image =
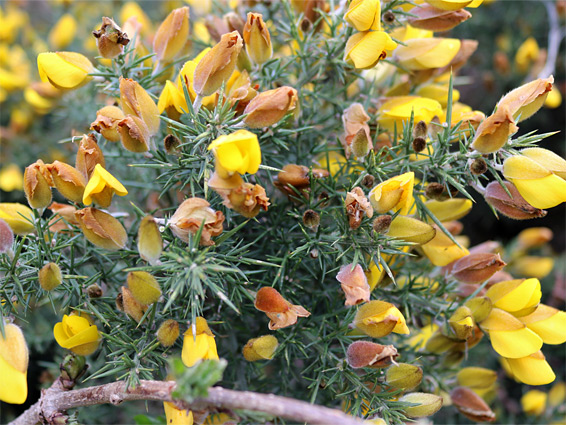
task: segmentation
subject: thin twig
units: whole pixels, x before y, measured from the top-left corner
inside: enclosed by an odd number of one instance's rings
[[[55,385],[43,392],[40,400],[8,425],[34,425],[41,421],[51,422],[59,415],[68,409],[101,404],[109,404],[118,405],[125,401],[141,400],[172,401],[171,393],[176,383],[172,381],[152,381],[142,380],[137,387],[125,390],[125,382],[117,382],[70,391],[64,391],[61,385]],[[227,409],[234,410],[238,409],[261,412],[288,419],[297,422],[322,425],[360,425],[364,423],[361,419],[350,416],[338,410],[310,404],[306,402],[270,394],[230,390],[219,387],[211,387],[208,397],[197,399],[190,403],[183,402],[178,403],[188,409],[199,410]]]
[[[566,32],[564,27],[560,27],[554,1],[546,0],[542,0],[543,3],[546,9],[548,15],[549,23],[547,58],[545,65],[538,75],[538,78],[546,78],[554,73],[558,54],[561,42],[565,36]]]

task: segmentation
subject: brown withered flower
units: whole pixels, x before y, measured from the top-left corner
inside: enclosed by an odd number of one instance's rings
[[[226,84],[226,90],[225,94],[233,108],[234,106],[237,115],[242,114],[249,103],[257,94],[256,88],[252,87],[250,78],[248,73],[245,69],[240,72],[234,72]]]
[[[341,284],[341,287],[346,296],[345,306],[350,306],[369,301],[371,292],[366,275],[362,268],[358,263],[354,268],[351,263],[350,264],[342,266],[336,278]]]
[[[356,341],[349,345],[346,354],[348,365],[354,369],[366,367],[380,368],[390,366],[399,355],[397,349],[392,345],[383,345],[367,341]]]
[[[309,168],[302,165],[292,164],[288,164],[283,167],[282,171],[278,173],[276,181],[274,183],[276,187],[289,196],[295,196],[298,194],[290,186],[306,194],[306,192],[310,186]],[[327,170],[312,168],[312,176],[315,178],[322,178],[330,176]]]
[[[110,250],[117,250],[122,249],[126,246],[127,238],[127,232],[119,221],[109,214],[92,207],[89,207],[79,210],[74,213],[77,223],[85,236],[90,242],[99,247]]]
[[[105,161],[103,153],[99,146],[95,136],[92,134],[87,135],[85,134],[80,142],[78,151],[76,157],[75,168],[80,171],[87,180],[89,179],[96,165],[100,164],[104,169],[105,165]]]
[[[148,307],[143,305],[137,301],[128,287],[121,286],[121,304],[122,310],[137,322],[139,323],[143,317],[144,314]]]
[[[222,18],[225,23],[227,29],[225,33],[236,31],[243,37],[244,32],[244,28],[246,23],[242,17],[238,13],[234,12],[228,12]]]
[[[270,318],[270,322],[268,326],[270,330],[275,330],[290,326],[296,323],[298,317],[306,317],[311,316],[309,312],[301,306],[291,304],[289,301],[285,300],[277,290],[271,287],[263,287],[257,292],[254,304],[255,308],[265,313]]]
[[[236,67],[237,58],[243,45],[243,41],[237,30],[223,35],[220,40],[200,61],[195,69],[194,76],[193,87],[198,96],[207,96],[212,94],[217,91],[224,82],[226,82]]]
[[[495,413],[492,411],[482,398],[469,388],[465,387],[456,387],[451,391],[450,395],[453,404],[459,411],[461,413],[468,418],[476,422],[491,422],[495,421],[496,417]]]
[[[73,202],[80,203],[82,202],[84,190],[87,182],[84,176],[75,168],[65,163],[56,160],[56,161],[51,164],[46,166],[50,173],[55,187],[65,198]]]
[[[93,34],[96,39],[98,50],[101,56],[108,59],[113,59],[122,53],[124,46],[128,44],[130,40],[129,40],[128,36],[111,18],[103,17],[102,20],[102,25],[99,30],[93,31]]]
[[[189,7],[185,6],[173,10],[160,25],[155,35],[153,42],[153,50],[156,55],[155,57],[157,61],[169,62],[176,58],[183,50],[189,41]]]
[[[284,86],[273,90],[270,90],[260,93],[251,100],[243,112],[247,115],[244,121],[247,126],[251,128],[259,128],[268,127],[275,124],[285,117],[286,114],[294,110],[297,104],[298,99],[297,92],[294,88],[288,86]]]
[[[235,189],[230,190],[227,195],[224,204],[229,208],[233,209],[245,217],[250,218],[256,217],[262,208],[266,212],[270,203],[264,188],[258,184],[244,183],[243,185]]]
[[[249,12],[247,15],[247,20],[243,30],[243,36],[246,51],[253,62],[257,64],[262,64],[272,58],[273,50],[270,34],[263,20],[262,14]]]
[[[349,158],[352,153],[352,145],[355,137],[361,138],[365,134],[365,139],[369,145],[369,150],[373,149],[373,146],[370,135],[370,129],[368,123],[370,119],[361,103],[353,103],[343,113],[342,118],[345,134],[339,138],[343,146],[345,152],[346,158]]]
[[[147,126],[143,120],[136,116],[128,115],[122,120],[118,122],[117,127],[118,133],[120,134],[121,142],[125,149],[132,152],[145,152],[149,150],[150,136]]]
[[[169,226],[174,234],[183,241],[189,242],[189,234],[195,235],[203,224],[200,242],[200,245],[208,246],[215,245],[211,238],[220,235],[223,231],[224,214],[219,211],[214,211],[206,200],[194,197],[186,200],[179,206],[172,217],[168,220]]]
[[[471,145],[472,148],[484,154],[492,153],[497,151],[507,143],[510,136],[519,130],[507,105],[501,105],[496,112],[484,120],[478,127],[475,133],[474,139]]]
[[[38,159],[36,162],[26,167],[24,174],[24,180],[23,184],[25,194],[29,204],[33,208],[45,208],[51,203],[52,195],[51,188],[54,184],[50,173],[42,160]]]
[[[156,104],[149,94],[145,90],[141,85],[132,79],[120,77],[119,81],[120,91],[120,101],[123,111],[126,116],[131,115],[137,117],[143,121],[147,127],[148,132],[150,136],[155,135],[158,131],[161,123],[159,110]]]
[[[67,204],[54,202],[47,208],[53,212],[53,215],[49,222],[50,228],[49,226],[50,231],[54,233],[64,231],[71,231],[71,226],[70,228],[69,224],[79,225],[77,221],[74,214],[77,210],[74,206]]]
[[[450,11],[438,9],[428,4],[425,3],[412,9],[411,14],[416,16],[409,17],[408,21],[412,27],[438,32],[448,31],[463,22],[471,18],[472,14],[464,9]]]
[[[118,123],[125,118],[125,116],[122,110],[116,106],[106,106],[97,111],[97,115],[95,121],[92,122],[90,128],[98,133],[102,134],[103,137],[109,141],[116,142],[120,140],[120,135],[117,129]]]
[[[477,253],[473,254],[470,254],[455,261],[452,267],[452,276],[462,283],[481,283],[488,279],[495,273],[503,268],[507,264],[500,258],[499,254],[489,253]]]
[[[484,194],[485,200],[500,213],[512,219],[521,220],[544,217],[548,213],[544,210],[536,208],[527,203],[512,183],[505,181],[503,183],[507,189],[511,196],[504,189],[497,180],[489,183]]]
[[[360,187],[355,187],[346,195],[345,204],[346,212],[349,219],[349,225],[351,229],[357,229],[361,224],[364,215],[369,218],[373,217],[373,208],[371,204]]]

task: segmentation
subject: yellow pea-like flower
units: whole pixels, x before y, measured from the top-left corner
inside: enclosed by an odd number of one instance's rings
[[[85,316],[80,316],[75,313],[70,315],[64,315],[62,321],[56,324],[53,331],[55,339],[61,347],[69,349],[75,353],[81,355],[87,355],[91,354],[98,348],[100,337],[97,327],[91,321],[89,317]]]
[[[164,408],[166,419],[166,424],[177,425],[193,425],[194,421],[193,414],[190,410],[179,409],[175,407],[174,403],[168,402],[164,402]]]
[[[171,61],[180,54],[187,43],[189,34],[189,8],[185,6],[172,11],[160,25],[155,35],[153,42],[153,49],[156,55],[155,60],[160,61],[167,62]]]
[[[408,214],[414,202],[413,192],[414,182],[414,172],[408,172],[401,175],[396,176],[381,183],[371,190],[368,197],[374,209],[378,214],[382,214],[391,210],[395,211],[400,211],[401,216]]]
[[[196,331],[194,335],[192,326],[185,332],[184,336],[182,352],[182,361],[187,367],[191,367],[201,360],[219,360],[214,334],[211,331],[205,319],[197,316],[195,324]]]
[[[540,51],[539,45],[534,37],[529,37],[520,45],[516,53],[515,58],[515,63],[520,72],[526,72],[530,66],[539,57]]]
[[[473,205],[471,200],[463,198],[453,198],[443,201],[431,200],[426,202],[425,205],[434,216],[441,222],[447,222],[460,219],[469,213]]]
[[[553,371],[540,350],[530,355],[520,358],[513,359],[511,358],[502,358],[501,361],[503,367],[509,375],[518,381],[530,385],[545,385],[554,381],[556,377]]]
[[[84,190],[83,198],[83,202],[85,205],[89,205],[94,201],[103,207],[108,207],[111,203],[113,195],[124,196],[128,194],[127,189],[111,174],[103,168],[100,164],[96,164],[94,171],[89,180]]]
[[[70,45],[75,37],[77,29],[77,22],[74,17],[70,14],[65,14],[60,18],[50,32],[48,37],[50,45],[56,50],[63,49]]]
[[[451,11],[456,10],[462,9],[462,8],[470,6],[475,0],[424,0],[429,4],[438,9]],[[474,5],[470,7],[478,7]],[[482,3],[480,1],[478,5]]]
[[[380,0],[353,0],[349,5],[344,17],[347,22],[358,31],[366,31],[370,30],[379,31],[381,28],[381,5]]]
[[[33,213],[31,209],[24,205],[19,203],[0,203],[0,219],[4,220],[12,230],[14,234],[21,235],[27,234],[32,232],[35,230]]]
[[[279,344],[277,338],[272,335],[265,335],[260,337],[251,339],[247,342],[243,349],[244,358],[248,361],[252,362],[262,360],[268,360],[272,359],[275,352]]]
[[[436,234],[432,240],[425,244],[420,246],[420,248],[424,254],[431,262],[434,266],[444,266],[469,254],[469,252],[466,248],[456,245],[444,232],[437,228]]]
[[[0,400],[7,403],[16,404],[21,404],[25,402],[27,398],[27,373],[29,357],[28,349],[21,329],[17,325],[11,324],[4,324],[4,336],[0,335],[0,375],[2,378],[2,385],[0,385]]]
[[[376,338],[386,336],[392,332],[400,334],[408,334],[410,333],[403,315],[393,304],[378,300],[374,300],[362,305],[355,316],[354,325],[369,336]]]
[[[216,139],[208,146],[208,150],[212,150],[216,160],[216,172],[223,178],[227,178],[237,172],[241,174],[249,173],[254,174],[258,171],[261,160],[261,152],[258,140],[256,135],[246,130],[239,130],[231,134],[221,136]]]
[[[47,52],[38,54],[37,62],[39,74],[42,81],[48,82],[58,89],[75,89],[89,82],[93,78],[88,74],[94,71],[94,67],[90,61],[84,56],[78,53],[72,52]]]
[[[184,96],[184,92],[177,87],[171,80],[167,80],[159,98],[157,106],[160,114],[165,111],[169,118],[178,120],[182,114],[188,111],[188,106]]]
[[[461,47],[461,41],[457,39],[445,38],[415,38],[405,41],[405,46],[399,46],[395,52],[395,57],[400,65],[410,70],[422,70],[440,68],[447,66],[455,57]]]
[[[539,304],[536,309],[530,314],[519,318],[526,326],[542,338],[543,342],[547,344],[553,344],[557,345],[566,342],[566,312],[554,308],[543,304]]]
[[[548,394],[539,390],[530,390],[522,396],[520,401],[523,411],[528,415],[541,415],[544,411],[546,407]]]
[[[493,306],[511,313],[516,316],[523,316],[529,314],[534,311],[536,307],[539,303],[541,298],[541,286],[539,280],[534,277],[529,279],[518,279],[500,282],[495,284],[488,289],[485,296],[491,299]]]
[[[388,52],[397,48],[397,43],[393,41],[389,35],[383,31],[369,31],[365,32],[360,32],[353,35],[348,39],[345,50],[345,55],[344,59],[358,69],[366,69],[373,68],[380,60],[387,57]]]
[[[414,122],[423,121],[428,124],[435,117],[443,117],[443,112],[441,104],[436,100],[415,96],[400,96],[393,97],[388,100],[379,107],[379,112],[378,121],[379,125],[388,131],[393,132],[396,126],[398,133],[402,132],[403,124],[408,123],[413,113]]]

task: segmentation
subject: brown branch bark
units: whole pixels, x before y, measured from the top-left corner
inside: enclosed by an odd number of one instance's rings
[[[109,404],[118,405],[125,401],[141,400],[172,401],[171,392],[175,385],[173,381],[148,381],[144,380],[135,388],[131,388],[126,391],[124,382],[117,382],[69,391],[65,391],[60,382],[56,381],[52,387],[43,391],[41,399],[8,425],[33,425],[39,422],[51,422],[59,415],[68,409],[101,404]],[[262,412],[297,422],[321,425],[363,425],[363,420],[348,415],[338,410],[310,404],[306,402],[280,396],[243,391],[230,390],[219,387],[211,387],[208,397],[197,399],[191,403],[181,402],[187,409],[202,410],[227,409],[232,410],[239,409]]]

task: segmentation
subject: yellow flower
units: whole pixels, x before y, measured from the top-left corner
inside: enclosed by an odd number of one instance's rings
[[[415,92],[419,96],[436,100],[440,103],[443,108],[446,108],[448,102],[448,98],[449,88],[447,84],[440,84],[435,83],[422,86]],[[453,89],[452,94],[452,101],[457,103],[460,98],[460,94],[458,90]]]
[[[548,94],[544,102],[544,106],[547,108],[551,109],[555,109],[559,107],[562,103],[562,96],[560,90],[560,89],[555,86],[553,86],[551,91]]]
[[[124,4],[120,12],[120,22],[125,24],[128,19],[133,18],[141,25],[141,33],[146,34],[150,33],[152,25],[150,20],[141,7],[134,1],[131,1]],[[133,36],[133,33],[128,35]]]
[[[194,72],[198,64],[207,53],[212,49],[208,48],[203,50],[192,60],[185,62],[179,73],[177,80],[177,86],[180,91],[184,93],[183,86],[186,84],[192,103],[196,97],[196,93],[193,86],[194,78]],[[215,98],[215,95],[208,96],[210,99]],[[203,99],[203,103],[207,104],[206,103]]]
[[[496,152],[508,142],[509,136],[517,132],[518,128],[515,124],[513,117],[509,109],[506,105],[502,105],[497,111],[482,122],[478,127],[475,133],[474,139],[471,147],[484,154]]]
[[[497,104],[498,109],[503,105],[507,105],[517,122],[523,121],[530,117],[542,107],[549,93],[552,89],[554,80],[553,75],[545,79],[538,79],[525,84],[513,90],[504,96]]]
[[[559,406],[564,403],[566,396],[566,382],[558,382],[553,385],[548,394],[548,401],[550,406],[555,407]]]
[[[401,175],[394,177],[379,184],[370,191],[368,197],[374,209],[378,214],[382,214],[391,210],[395,211],[400,211],[401,216],[408,214],[414,202],[413,192],[414,180],[414,172],[408,172]]]
[[[460,219],[469,213],[472,207],[472,200],[461,198],[452,198],[444,201],[431,200],[426,202],[425,205],[432,214],[441,222],[447,222]]]
[[[562,178],[562,179],[566,179],[566,160],[555,153],[549,150],[542,148],[535,147],[521,150],[521,154],[526,157],[534,161],[538,164],[547,169],[554,174]]]
[[[78,53],[72,52],[47,52],[38,54],[37,62],[39,74],[42,81],[51,83],[55,88],[62,89],[75,89],[89,82],[93,78],[87,75],[95,70],[92,64],[85,56]]]
[[[499,282],[490,287],[486,293],[485,296],[491,299],[493,306],[504,310],[516,316],[523,316],[532,313],[536,308],[540,301],[541,295],[541,286],[539,280],[535,278],[529,279],[518,279]]]
[[[25,402],[27,398],[27,374],[29,355],[28,349],[21,329],[17,325],[11,324],[4,324],[4,336],[0,335],[0,375],[2,378],[2,385],[0,385],[0,400],[7,403],[16,404],[21,404]]]
[[[509,359],[515,359],[525,357],[537,352],[542,347],[543,341],[537,334],[526,327],[521,321],[511,314],[498,308],[493,308],[488,317],[480,323],[481,328],[488,332],[492,346],[498,354]]]
[[[566,180],[553,173],[548,169],[536,161],[526,156],[521,155],[507,158],[504,162],[503,167],[503,174],[506,179],[512,182],[526,202],[536,208],[544,209],[554,207],[566,201]]]
[[[23,175],[21,170],[19,166],[15,164],[10,164],[5,166],[0,169],[0,190],[7,192],[10,192],[16,190],[23,190]]]
[[[144,217],[140,223],[138,231],[138,240],[137,247],[141,258],[153,265],[157,264],[163,249],[163,240],[157,224],[155,220],[152,216],[149,215]]]
[[[261,14],[249,12],[247,15],[247,20],[243,30],[243,39],[245,43],[245,49],[252,61],[257,64],[262,64],[270,59],[273,54],[273,49],[270,34]]]
[[[174,403],[168,402],[164,402],[164,409],[166,417],[166,424],[177,425],[193,425],[194,421],[192,411],[189,410],[179,409],[175,407]]]
[[[94,201],[103,207],[108,207],[111,203],[113,195],[124,196],[128,194],[128,192],[122,184],[99,164],[96,164],[94,171],[89,180],[85,188],[83,196],[83,202],[85,205],[89,205]]]
[[[437,324],[432,323],[427,325],[420,329],[418,333],[407,340],[408,344],[417,351],[423,349],[426,345],[429,339],[438,331],[439,327]]]
[[[530,385],[545,385],[554,381],[556,377],[553,371],[540,350],[530,355],[520,358],[515,359],[507,358],[502,358],[501,361],[503,367],[510,376],[520,382]]]
[[[388,237],[393,237],[409,243],[421,245],[427,243],[435,237],[436,229],[430,225],[414,218],[400,215],[393,219],[387,233]]]
[[[346,46],[344,59],[358,69],[366,69],[373,68],[380,60],[387,57],[387,51],[391,51],[395,49],[397,45],[386,32],[380,31],[368,31],[366,32],[360,32],[353,35],[348,39]]]
[[[402,132],[404,122],[408,122],[413,113],[415,123],[423,120],[427,124],[435,117],[441,117],[443,113],[442,107],[438,101],[416,96],[401,96],[397,97],[393,97],[386,101],[379,109],[378,124],[388,131],[393,132],[396,126],[398,133]]]
[[[540,336],[545,344],[561,344],[566,342],[566,312],[558,310],[552,307],[543,304],[539,304],[536,309],[530,314],[519,318],[526,326]]]
[[[526,72],[530,66],[532,64],[536,61],[540,54],[540,50],[537,42],[535,38],[529,37],[520,45],[516,53],[515,58],[515,63],[520,72]]]
[[[541,415],[544,411],[546,407],[547,397],[547,393],[537,390],[530,390],[523,395],[520,401],[523,411],[528,415]]]
[[[370,30],[379,31],[381,28],[381,5],[380,0],[353,0],[349,5],[347,11],[344,16],[345,20],[358,31],[366,31]]]
[[[362,305],[358,311],[353,322],[356,327],[368,335],[375,338],[386,336],[392,332],[400,334],[409,334],[410,332],[407,326],[403,314],[393,304],[382,301],[374,300]]]
[[[10,227],[15,234],[22,235],[33,232],[35,229],[33,211],[26,206],[19,203],[0,203],[0,219],[4,220]]]
[[[457,381],[459,385],[468,387],[476,392],[479,390],[483,390],[491,388],[495,385],[497,378],[497,372],[492,370],[480,367],[465,367],[458,372],[457,377]]]
[[[150,136],[154,135],[158,132],[160,124],[159,111],[157,106],[151,97],[139,83],[131,79],[120,77],[120,102],[125,115],[130,115],[135,116],[142,120],[147,127]]]
[[[97,327],[93,324],[88,316],[80,316],[74,312],[69,315],[64,315],[62,321],[55,324],[53,332],[57,342],[61,347],[69,349],[76,354],[81,355],[87,355],[91,354],[98,348],[100,337]]]
[[[272,359],[275,352],[279,344],[277,338],[272,335],[265,335],[260,337],[251,339],[247,342],[243,349],[244,358],[248,361],[252,362],[262,360],[268,360]]]
[[[185,332],[182,351],[182,361],[187,367],[191,367],[201,360],[217,360],[219,359],[216,346],[215,338],[206,321],[203,317],[197,317],[194,325],[192,326]]]
[[[178,120],[182,114],[188,111],[188,106],[184,96],[184,92],[178,88],[174,83],[169,80],[167,80],[159,98],[157,106],[160,114],[164,111],[166,111],[168,117],[172,119]]]
[[[256,135],[246,130],[239,130],[229,135],[223,135],[214,140],[207,148],[213,151],[216,161],[216,171],[221,178],[227,178],[237,172],[241,174],[249,173],[254,174],[258,171],[261,160],[261,152],[259,143]]]
[[[66,48],[73,40],[75,36],[77,29],[77,23],[73,15],[69,14],[64,14],[57,22],[50,32],[48,37],[50,45],[57,50]]]
[[[420,246],[420,248],[433,265],[442,267],[469,254],[469,252],[466,248],[459,246],[452,241],[449,236],[438,228],[436,228],[436,233],[433,239],[429,242]]]
[[[550,273],[554,267],[554,259],[550,257],[526,256],[522,256],[514,262],[512,268],[514,274],[518,275],[527,276],[539,279],[542,279]]]
[[[443,38],[414,38],[404,42],[406,45],[398,47],[395,52],[395,57],[401,66],[410,70],[422,70],[440,68],[447,66],[455,58],[461,47],[461,43],[459,39]]]

